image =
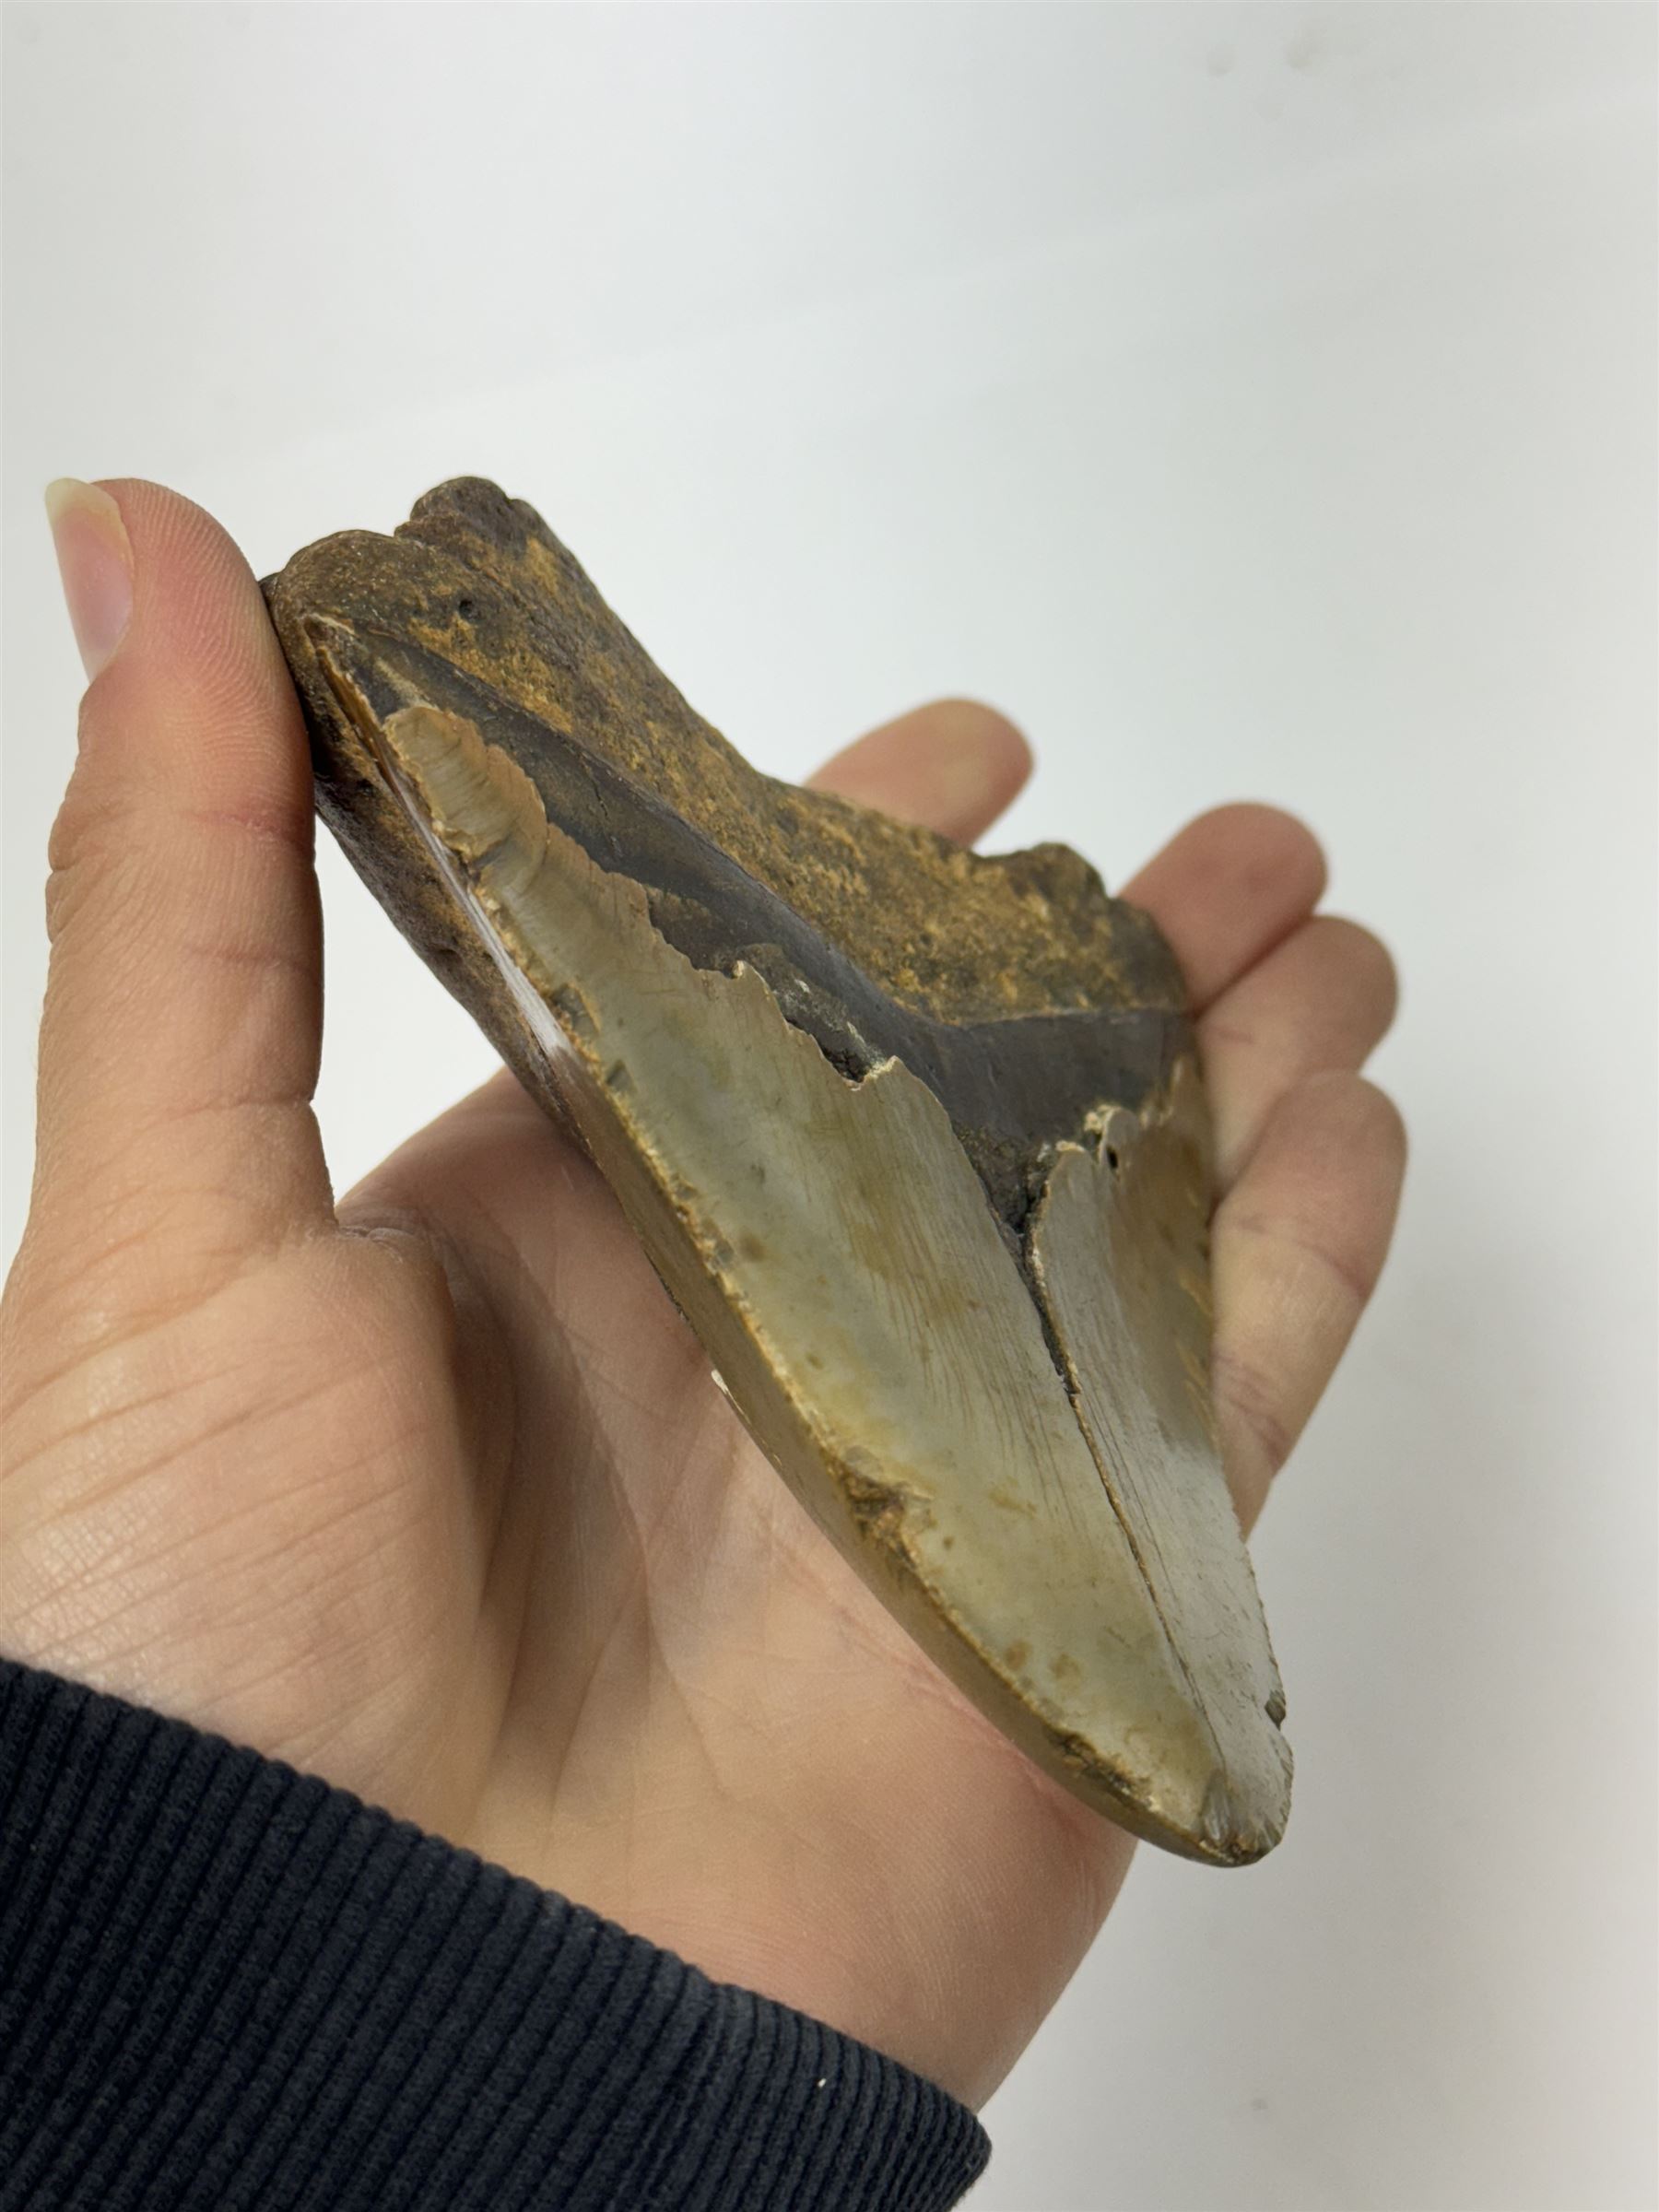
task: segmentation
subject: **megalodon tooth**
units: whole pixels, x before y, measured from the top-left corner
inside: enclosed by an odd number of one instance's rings
[[[307,714],[320,812],[382,903],[537,1098],[595,1160],[756,1441],[849,1562],[945,1673],[1014,1743],[1084,1803],[1159,1845],[1218,1865],[1257,1859],[1284,1831],[1291,1778],[1277,1669],[1218,1454],[1209,1388],[1211,1140],[1182,978],[1156,926],[1063,845],[996,856],[756,771],[679,696],[532,507],[480,479],[456,479],[427,494],[391,536],[350,530],[306,547],[263,587]]]

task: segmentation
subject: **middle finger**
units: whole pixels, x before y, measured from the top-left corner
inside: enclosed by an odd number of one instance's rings
[[[1394,962],[1382,942],[1354,922],[1323,914],[1306,922],[1216,999],[1196,1024],[1215,1134],[1218,1179],[1222,1192],[1236,1179],[1279,1100],[1305,1077],[1328,1073],[1357,1073],[1391,1025],[1398,999]]]

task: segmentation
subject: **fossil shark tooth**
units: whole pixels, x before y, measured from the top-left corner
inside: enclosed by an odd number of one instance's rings
[[[1153,925],[1064,846],[994,857],[755,771],[679,697],[533,509],[477,478],[429,492],[392,536],[349,531],[305,548],[264,586],[311,728],[319,809],[373,891],[526,1084],[595,1159],[757,1441],[841,1553],[936,1663],[1009,1738],[1084,1802],[1164,1847],[1218,1865],[1256,1859],[1283,1833],[1290,1794],[1281,1685],[1217,1451],[1208,1385],[1209,1134],[1194,1043],[1177,967]]]

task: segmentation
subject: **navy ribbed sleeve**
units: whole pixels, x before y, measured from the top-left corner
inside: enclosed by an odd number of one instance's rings
[[[667,1950],[288,1766],[46,1673],[0,1661],[0,2206],[6,2212],[925,2212],[955,2204],[986,2165],[990,2145],[973,2113],[932,2083],[803,2013],[706,1976]]]

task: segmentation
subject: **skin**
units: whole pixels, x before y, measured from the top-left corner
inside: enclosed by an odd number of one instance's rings
[[[614,1918],[706,1970],[806,2009],[904,2061],[978,2108],[1004,2077],[1081,1961],[1117,1891],[1134,1846],[1033,1768],[959,1697],[865,1591],[746,1438],[600,1180],[503,1071],[400,1147],[355,1191],[335,1199],[311,1105],[321,1041],[321,943],[308,754],[295,696],[249,569],[227,535],[202,511],[156,485],[121,480],[60,516],[59,550],[89,665],[77,759],[51,841],[51,971],[41,1035],[39,1147],[29,1221],[0,1310],[0,1649],[287,1759]],[[1389,955],[1354,923],[1316,914],[1326,870],[1313,836],[1287,814],[1241,804],[1191,822],[1124,889],[1155,914],[1188,975],[1217,1123],[1224,1188],[1214,1222],[1215,1379],[1229,1477],[1247,1527],[1329,1377],[1382,1266],[1404,1169],[1400,1117],[1358,1071],[1393,1018]],[[1031,757],[1018,731],[988,707],[949,700],[904,715],[837,755],[818,782],[969,841],[984,830],[1027,779]]]

